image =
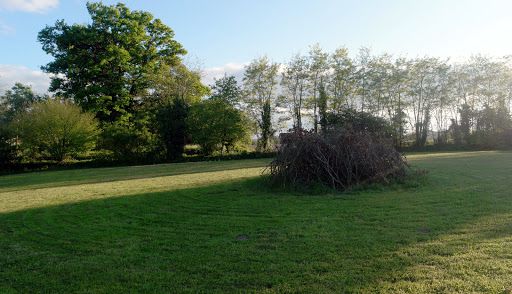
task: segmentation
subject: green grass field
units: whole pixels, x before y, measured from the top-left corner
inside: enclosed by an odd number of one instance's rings
[[[512,182],[512,152],[470,152],[466,153],[420,154],[409,156],[412,166],[428,169],[431,173],[421,182],[342,194],[312,195],[268,190],[258,177],[268,160],[246,160],[30,173],[0,177],[0,293],[122,293],[133,292],[156,293],[183,292],[302,292],[475,293],[510,293],[512,289],[512,194],[509,187]]]

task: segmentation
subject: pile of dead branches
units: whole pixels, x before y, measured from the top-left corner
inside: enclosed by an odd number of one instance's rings
[[[283,136],[277,156],[271,163],[268,169],[271,181],[275,184],[287,187],[306,186],[317,184],[325,185],[338,190],[345,190],[356,185],[380,182],[386,182],[406,176],[408,167],[406,160],[392,145],[391,140],[366,131],[342,130],[326,134],[319,134],[303,131],[291,133]]]

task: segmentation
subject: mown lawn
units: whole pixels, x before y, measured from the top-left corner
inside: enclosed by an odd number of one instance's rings
[[[313,195],[268,190],[258,177],[267,160],[251,160],[33,173],[0,177],[0,293],[122,293],[133,292],[156,293],[183,292],[308,292],[469,293],[473,292],[510,293],[512,289],[512,193],[509,188],[512,182],[512,152],[470,152],[466,153],[418,154],[409,157],[413,166],[427,169],[431,172],[421,184],[412,183],[343,194]]]

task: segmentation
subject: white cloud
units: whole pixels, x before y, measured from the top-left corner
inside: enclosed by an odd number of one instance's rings
[[[59,3],[59,0],[0,0],[0,8],[10,10],[16,11],[33,12],[41,13],[46,11],[57,7]]]
[[[12,27],[0,21],[0,35],[2,35],[4,36],[13,34],[15,31],[16,30]]]
[[[4,93],[5,90],[9,89],[17,82],[32,86],[34,92],[42,94],[47,92],[50,82],[50,76],[46,73],[39,70],[34,70],[24,66],[16,65],[4,65],[0,64],[0,95]]]
[[[244,68],[248,63],[228,63],[228,64],[218,67],[207,68],[202,71],[202,82],[207,85],[213,84],[215,79],[222,78],[225,74],[234,76],[240,81],[243,76]]]
[[[25,66],[0,64],[0,96],[6,90],[11,88],[16,82],[18,82],[32,86],[34,91],[38,93],[46,93],[50,83],[50,75],[39,70],[31,69]],[[214,79],[222,78],[225,74],[229,75],[233,75],[240,81],[242,81],[245,64],[233,63],[229,63],[223,66],[208,68],[202,70],[202,82],[207,85],[210,85],[214,83]]]

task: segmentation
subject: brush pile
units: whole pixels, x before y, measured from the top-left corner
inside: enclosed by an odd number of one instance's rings
[[[276,158],[271,163],[268,169],[272,183],[285,187],[308,186],[319,184],[339,190],[345,190],[356,185],[374,183],[386,183],[394,179],[406,177],[408,166],[404,156],[395,149],[390,139],[365,131],[355,131],[351,129],[346,129],[326,134],[317,134],[312,132],[300,131],[289,133],[282,137],[280,146]]]

